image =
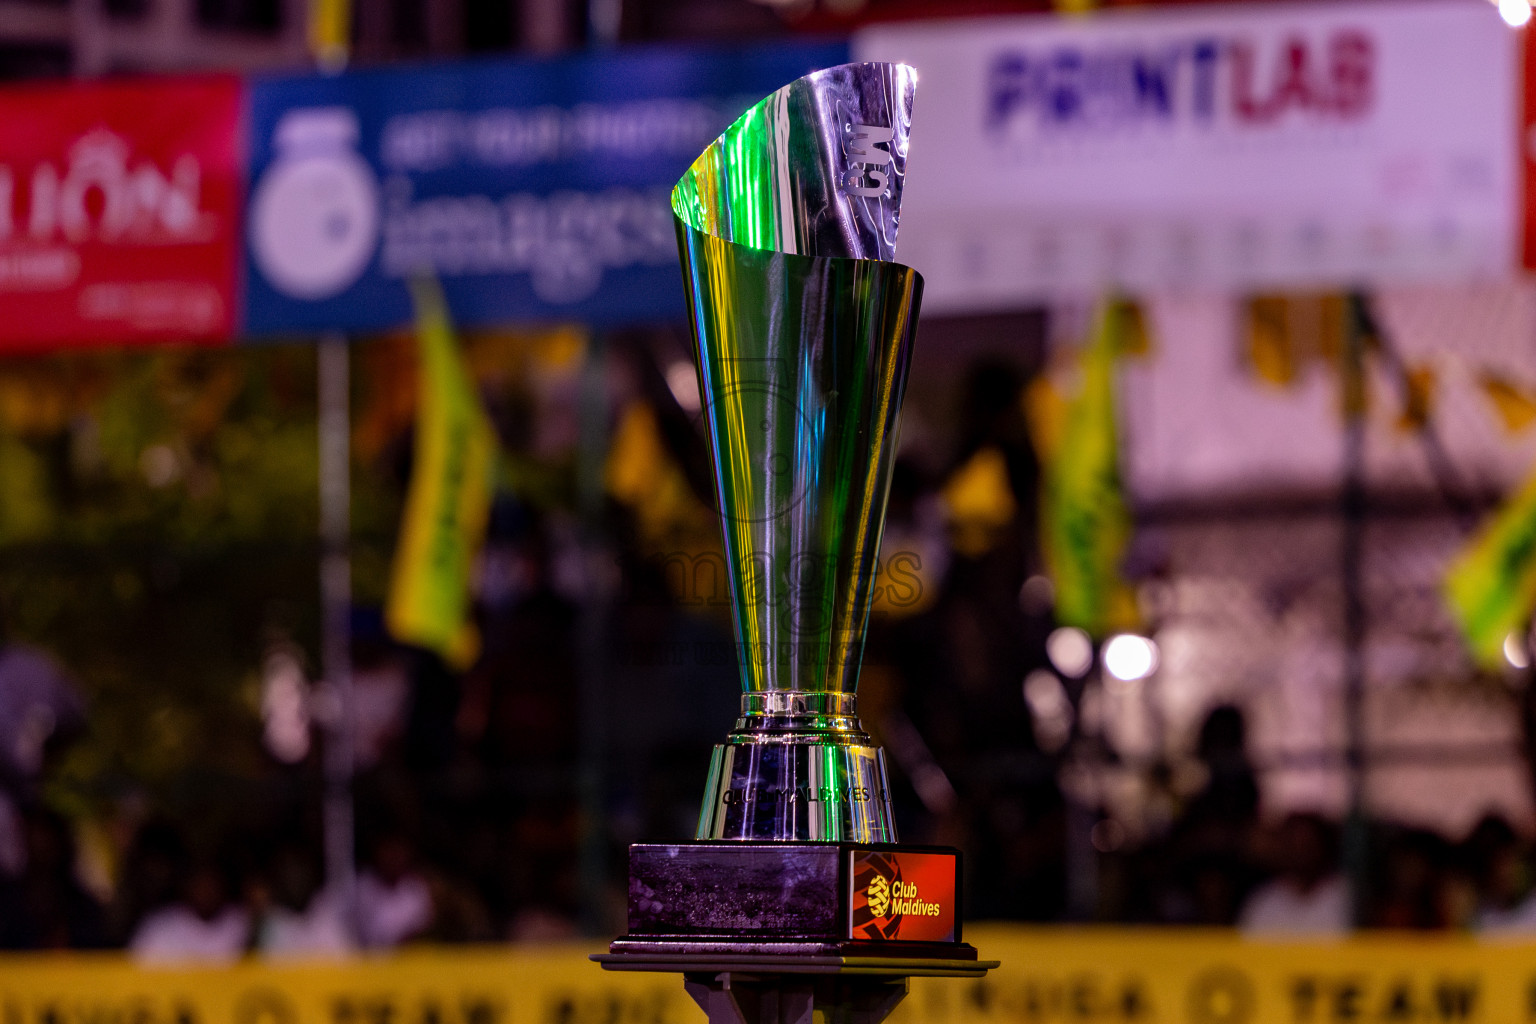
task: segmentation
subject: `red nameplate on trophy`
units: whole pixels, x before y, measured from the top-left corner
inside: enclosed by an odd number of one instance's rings
[[[958,857],[952,853],[924,852],[889,849],[857,849],[850,851],[849,939],[888,941],[957,942]]]

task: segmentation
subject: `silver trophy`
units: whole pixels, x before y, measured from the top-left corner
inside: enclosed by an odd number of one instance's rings
[[[756,104],[700,156],[672,193],[714,467],[743,683],[742,713],[726,743],[715,747],[697,834],[698,839],[894,842],[896,838],[884,755],[858,723],[855,694],[920,297],[921,277],[894,259],[916,74],[905,65],[860,62],[805,76]]]

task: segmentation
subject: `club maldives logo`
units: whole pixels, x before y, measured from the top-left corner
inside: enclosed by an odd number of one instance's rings
[[[871,880],[866,890],[866,896],[871,914],[877,918],[885,917],[889,906],[890,889],[885,876],[876,874]]]
[[[918,886],[897,880],[890,882],[882,875],[876,875],[871,880],[866,890],[869,909],[874,918],[912,915],[926,917],[938,917],[943,910],[939,904],[923,900]]]
[[[953,854],[922,851],[890,850],[860,850],[852,853],[852,901],[849,925],[851,938],[876,941],[909,941],[950,942],[956,939],[957,860]]]

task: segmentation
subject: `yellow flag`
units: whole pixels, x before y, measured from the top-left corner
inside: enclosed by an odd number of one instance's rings
[[[308,23],[308,35],[311,53],[323,68],[335,70],[345,65],[349,53],[351,38],[352,6],[350,0],[309,0]]]
[[[1246,355],[1249,366],[1261,382],[1283,389],[1296,385],[1309,365],[1334,363],[1343,349],[1348,297],[1342,293],[1288,293],[1256,296],[1248,300],[1246,306]]]
[[[1478,663],[1491,667],[1501,664],[1505,640],[1511,633],[1524,632],[1536,603],[1536,473],[1495,515],[1452,562],[1445,579],[1445,594],[1451,611]]]
[[[1133,340],[1139,320],[1132,305],[1118,301],[1106,301],[1096,316],[1094,335],[1081,360],[1081,390],[1066,403],[1057,443],[1044,466],[1042,501],[1042,540],[1046,565],[1056,587],[1056,618],[1061,624],[1080,627],[1097,636],[1136,625],[1135,600],[1120,571],[1132,528],[1119,474],[1115,376],[1117,358]]]
[[[469,617],[471,569],[485,534],[492,499],[497,440],[460,356],[443,297],[435,280],[423,279],[412,283],[421,363],[414,463],[386,609],[386,620],[392,635],[401,641],[436,651],[453,667],[467,667],[479,653],[479,637]]]
[[[1017,512],[1017,506],[1009,480],[1007,463],[1003,452],[994,445],[979,450],[950,477],[941,493],[951,529],[951,542],[958,552],[968,558],[979,558],[996,545],[1002,532],[1010,526]]]
[[[1403,406],[1398,421],[1398,428],[1404,431],[1422,431],[1429,423],[1436,404],[1438,376],[1433,366],[1426,364],[1409,364],[1402,369]]]
[[[681,468],[668,452],[654,409],[644,401],[634,401],[622,414],[614,431],[604,469],[604,480],[608,493],[632,510],[642,539],[651,544],[670,544],[701,534],[719,536],[715,518],[694,494]]]
[[[1492,372],[1486,372],[1480,376],[1479,383],[1508,433],[1519,433],[1536,421],[1536,396],[1528,389],[1502,375]]]

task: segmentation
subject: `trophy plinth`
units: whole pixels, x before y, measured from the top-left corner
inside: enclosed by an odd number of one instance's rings
[[[631,846],[627,934],[594,959],[610,970],[680,972],[713,1024],[808,1024],[813,1010],[829,1011],[835,1019],[877,1024],[905,996],[910,977],[979,977],[998,964],[979,960],[975,948],[961,941],[960,852],[950,848],[887,844],[719,841]]]
[[[979,976],[994,966],[961,940],[959,851],[897,844],[884,755],[858,722],[855,696],[921,292],[921,276],[893,259],[916,75],[908,66],[865,62],[830,68],[799,79],[751,108],[697,159],[672,194],[730,585],[743,691],[741,717],[712,759],[695,843],[631,847],[628,933],[596,959],[610,970],[678,971],[713,1024],[878,1024],[902,998],[910,976]]]
[[[726,743],[714,747],[696,839],[724,840],[893,842],[895,833],[884,754],[858,723],[855,695],[835,692],[766,691],[743,694],[742,713]]]

